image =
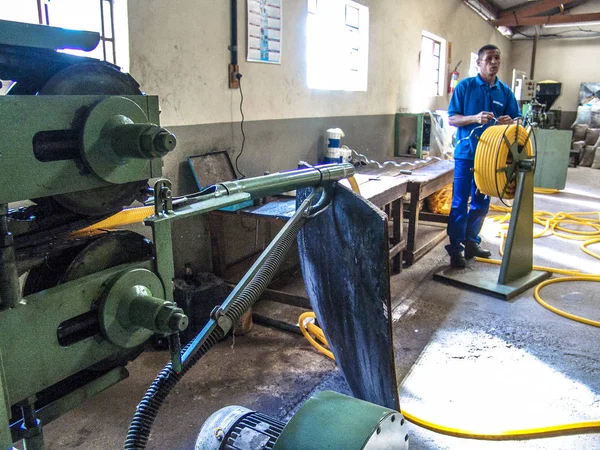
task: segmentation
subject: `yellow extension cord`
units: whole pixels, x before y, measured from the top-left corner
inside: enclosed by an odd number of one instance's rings
[[[508,147],[503,138],[505,130],[510,142],[515,140],[517,133],[517,126],[491,126],[483,133],[478,146],[475,165],[475,179],[480,190],[488,195],[498,196],[498,186],[504,186],[507,180],[506,173],[496,171],[508,163]],[[440,425],[418,417],[405,410],[400,410],[406,419],[417,425],[433,431],[457,437],[484,440],[520,440],[600,430],[600,420],[585,421],[534,428],[499,431],[495,433],[483,433]],[[539,233],[534,234],[534,238],[552,235],[568,239],[584,240],[580,248],[587,254],[600,260],[600,255],[589,250],[587,246],[600,242],[600,212],[580,213],[551,213],[542,211],[534,213],[534,223],[543,226],[543,230]],[[590,325],[600,327],[600,322],[573,315],[550,305],[542,299],[539,293],[543,287],[554,283],[574,281],[600,281],[600,275],[589,275],[573,270],[533,266],[533,270],[542,270],[557,274],[569,275],[568,277],[546,280],[535,287],[534,296],[537,302],[554,313],[573,320]],[[315,312],[306,312],[299,317],[299,328],[308,341],[321,353],[335,360],[322,330],[314,324]],[[504,213],[491,218],[495,223],[502,224],[510,220],[511,208],[492,206],[492,210]],[[527,144],[526,150],[529,157],[532,153],[531,144],[527,139],[527,133],[523,127],[519,127],[519,145]],[[586,225],[596,231],[582,231],[565,228],[564,224]],[[502,255],[507,232],[508,224],[502,226],[500,251]],[[504,198],[514,198],[516,185],[513,183],[504,193]],[[536,188],[535,192],[541,194],[554,194],[559,190]],[[477,258],[478,261],[496,264],[502,264],[499,260]],[[597,216],[596,220],[580,216]],[[482,167],[489,167],[491,170],[481,171]],[[485,151],[480,151],[480,145]],[[496,151],[501,153],[496,157]]]

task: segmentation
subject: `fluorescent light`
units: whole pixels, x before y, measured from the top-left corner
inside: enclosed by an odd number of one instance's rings
[[[596,25],[600,25],[600,21],[588,21],[584,22],[562,23],[557,23],[543,24],[542,27],[545,28],[553,28],[570,27],[591,26]]]

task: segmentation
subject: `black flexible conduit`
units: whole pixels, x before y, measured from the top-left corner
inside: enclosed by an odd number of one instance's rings
[[[198,351],[185,363],[181,372],[177,373],[172,370],[171,363],[167,364],[154,381],[139,404],[130,425],[124,447],[125,450],[145,450],[150,434],[151,428],[160,408],[170,391],[185,374],[218,342],[224,337],[224,333],[220,327],[216,327],[209,335]],[[308,218],[304,215],[300,215],[291,225],[286,234],[276,243],[271,252],[252,280],[228,306],[225,315],[235,324],[240,317],[255,303],[267,287],[284,258],[300,230]],[[183,349],[184,354],[194,340]]]

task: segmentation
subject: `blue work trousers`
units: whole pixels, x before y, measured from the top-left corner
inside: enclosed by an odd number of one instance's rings
[[[490,198],[477,190],[474,179],[473,171],[474,161],[466,159],[455,159],[453,194],[450,214],[448,222],[447,233],[449,237],[450,244],[445,247],[450,255],[464,251],[464,242],[469,241],[479,244],[481,241],[479,234],[486,216],[489,209]],[[469,205],[469,196],[472,198]]]

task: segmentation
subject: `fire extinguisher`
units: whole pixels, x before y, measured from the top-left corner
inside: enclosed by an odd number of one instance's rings
[[[462,61],[459,61],[455,68],[454,69],[450,74],[449,84],[448,91],[449,94],[452,94],[459,80],[460,75],[458,71],[458,67],[459,67]]]

